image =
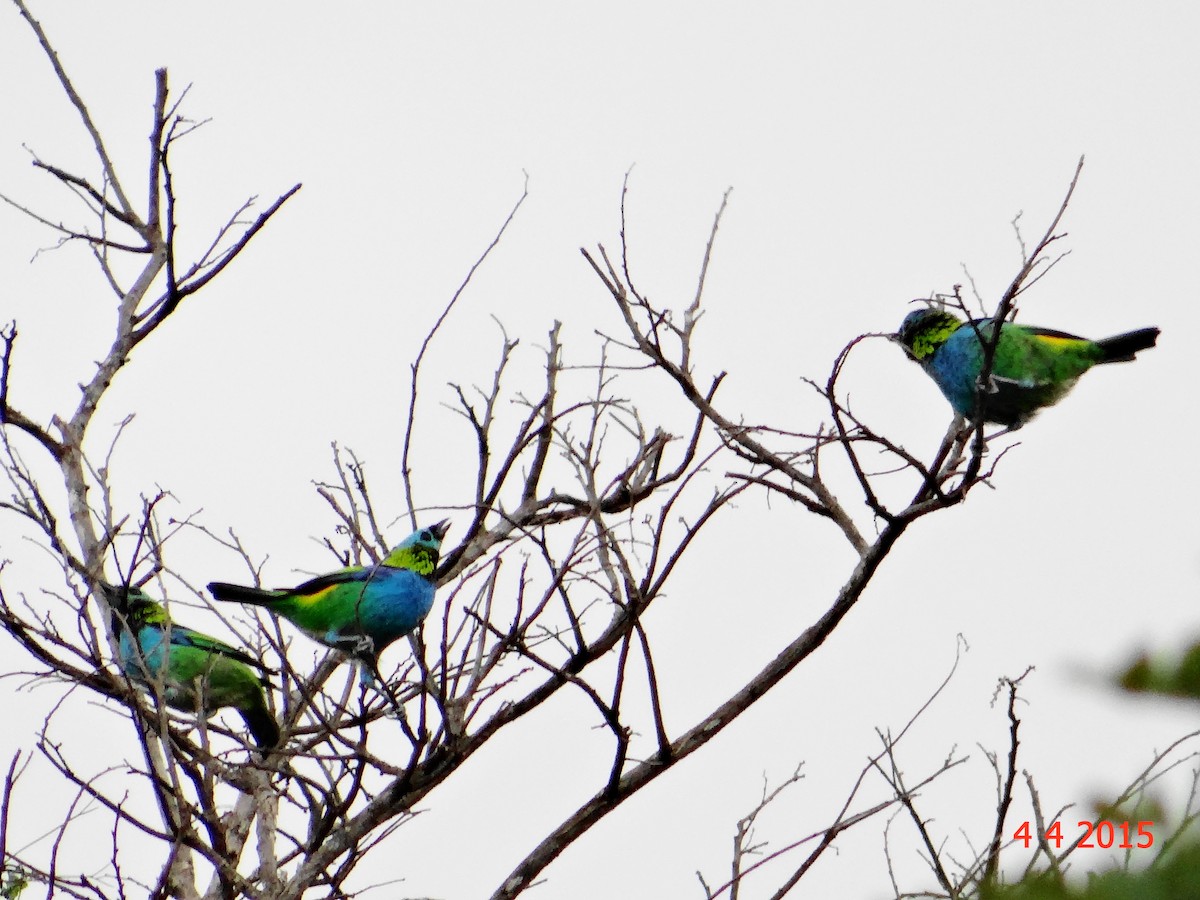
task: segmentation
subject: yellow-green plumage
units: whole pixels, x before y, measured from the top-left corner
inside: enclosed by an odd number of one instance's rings
[[[389,553],[377,566],[345,568],[314,578],[293,588],[269,590],[217,582],[208,585],[214,599],[258,605],[294,623],[316,641],[353,655],[363,663],[362,679],[368,682],[377,670],[379,654],[389,645],[418,626],[432,608],[435,590],[433,576],[438,563],[441,543],[449,527],[447,520],[413,533]]]
[[[122,669],[131,680],[159,695],[171,707],[208,716],[221,707],[237,708],[260,748],[268,749],[279,745],[280,729],[267,707],[264,691],[266,669],[258,659],[223,642],[171,621],[165,608],[136,587],[121,588],[109,585],[101,585],[113,612],[114,626],[118,631],[118,652]]]
[[[990,344],[995,324],[989,319],[965,322],[946,310],[925,307],[908,314],[895,338],[934,380],[957,413],[965,417],[974,417],[978,403],[984,420],[1016,429],[1028,422],[1038,411],[1059,401],[1071,389],[1082,374],[1096,365],[1132,360],[1138,352],[1154,346],[1160,329],[1146,328],[1095,341],[1063,332],[1008,322],[1003,323],[993,358],[988,385],[980,385],[985,356],[984,347]]]

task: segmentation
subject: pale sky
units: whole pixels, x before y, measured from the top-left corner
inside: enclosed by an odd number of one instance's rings
[[[94,426],[101,433],[135,410],[114,470],[123,503],[163,487],[214,531],[236,528],[279,585],[329,563],[312,541],[332,525],[311,483],[332,476],[328,445],[337,439],[365,459],[389,521],[404,514],[398,474],[408,368],[421,338],[521,193],[527,172],[530,194],[505,240],[474,281],[431,359],[418,502],[445,509],[470,501],[470,473],[447,465],[472,453],[470,433],[437,405],[452,399],[445,382],[488,383],[499,342],[494,316],[524,347],[522,376],[534,380],[549,325],[561,318],[569,357],[591,359],[599,331],[618,332],[617,312],[577,250],[617,242],[620,184],[630,166],[629,241],[640,284],[654,301],[679,307],[690,300],[713,213],[732,186],[710,273],[695,365],[705,376],[728,370],[722,409],[735,418],[811,430],[820,419],[801,377],[824,378],[839,349],[858,333],[894,330],[914,299],[973,279],[990,309],[1021,263],[1013,216],[1031,244],[1058,207],[1080,154],[1088,160],[1063,228],[1070,254],[1023,299],[1021,320],[1095,337],[1157,324],[1163,337],[1134,364],[1090,372],[1070,397],[1025,428],[988,489],[912,528],[828,643],[721,737],[621,808],[552,865],[533,897],[702,897],[694,871],[723,882],[735,821],[803,760],[806,778],[763,818],[758,835],[774,848],[828,825],[882,730],[899,730],[947,674],[961,633],[970,646],[953,681],[901,750],[907,775],[929,772],[955,747],[972,759],[927,791],[923,808],[960,856],[988,840],[994,777],[977,744],[1005,753],[1007,721],[989,703],[997,678],[1037,666],[1024,688],[1022,766],[1033,774],[1047,810],[1117,792],[1196,719],[1192,706],[1118,697],[1102,677],[1143,646],[1177,646],[1199,634],[1195,366],[1188,344],[1200,330],[1193,258],[1200,240],[1200,135],[1196,115],[1200,13],[1192,3],[688,3],[369,5],[126,4],[122,6],[33,6],[121,164],[141,172],[157,66],[168,66],[175,95],[190,84],[185,113],[209,121],[175,156],[181,240],[201,243],[250,194],[266,203],[298,181],[305,186],[221,279],[188,303],[121,373]],[[716,526],[654,613],[673,729],[687,729],[825,611],[854,560],[828,524],[750,493]],[[368,896],[486,897],[557,822],[604,782],[609,744],[578,696],[562,700],[480,753],[362,868],[353,886],[405,878]],[[79,247],[31,257],[53,239],[9,208],[0,208],[0,318],[21,328],[13,403],[39,415],[66,408],[109,339],[110,299]],[[94,175],[90,144],[23,21],[0,8],[0,191],[64,216],[71,202],[30,163],[24,144],[52,163]],[[936,387],[895,347],[878,340],[860,350],[845,380],[857,412],[915,452],[930,455],[951,415]],[[841,840],[793,896],[867,898],[890,894],[879,819]],[[0,762],[29,745],[55,690],[20,692],[6,680]],[[37,596],[46,563],[1,517],[5,589]],[[237,562],[198,539],[172,558],[193,585],[236,575]],[[905,819],[891,833],[902,889],[929,887]],[[794,855],[746,882],[743,898],[768,895]],[[55,807],[25,795],[30,839]],[[129,729],[105,738],[111,762],[135,746]],[[683,409],[664,379],[645,407]],[[29,667],[4,641],[4,671]],[[1009,822],[1030,818],[1023,791]],[[220,628],[197,609],[188,624]],[[1074,864],[1102,866],[1096,849]]]

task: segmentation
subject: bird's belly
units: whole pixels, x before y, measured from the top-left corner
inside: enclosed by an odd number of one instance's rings
[[[431,609],[434,597],[434,587],[423,579],[413,576],[409,578],[384,580],[370,584],[361,598],[356,598],[353,614],[339,627],[332,628],[318,639],[335,646],[344,644],[344,638],[355,635],[368,636],[377,651],[416,628]]]
[[[1076,381],[1079,373],[1072,371],[1054,372],[1052,377],[1046,374],[1041,360],[1030,360],[1016,353],[1010,344],[1000,348],[1010,352],[996,357],[989,382],[981,388],[983,419],[1012,427],[1019,427],[1030,419],[1039,409],[1054,404],[1066,394]],[[983,361],[982,349],[974,333],[964,328],[955,333],[938,351],[929,364],[929,372],[957,413],[968,418],[975,413],[976,394]]]
[[[162,699],[171,707],[182,710],[195,711],[198,707],[195,674],[186,666],[185,677],[181,677],[179,672],[172,671],[183,656],[171,653],[172,648],[161,631],[154,629],[143,629],[139,636],[139,648],[136,652],[127,632],[121,634],[119,646],[122,668],[131,681],[152,693],[156,687],[161,691]]]

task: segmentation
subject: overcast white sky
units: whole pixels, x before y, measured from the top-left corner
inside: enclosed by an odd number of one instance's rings
[[[1091,372],[1068,400],[1026,428],[993,483],[956,510],[924,520],[899,546],[859,605],[823,649],[721,738],[605,821],[547,871],[540,897],[701,897],[694,870],[723,881],[734,822],[757,801],[763,775],[778,781],[804,759],[807,777],[761,826],[774,847],[826,825],[883,729],[899,729],[948,671],[960,632],[972,649],[905,752],[913,776],[934,766],[956,745],[973,759],[929,792],[927,812],[956,841],[959,823],[983,843],[994,786],[976,741],[1003,751],[1006,721],[988,704],[997,678],[1038,667],[1025,686],[1023,765],[1036,776],[1047,809],[1116,791],[1196,718],[1191,707],[1115,697],[1096,676],[1145,645],[1180,644],[1197,629],[1196,352],[1200,130],[1196,125],[1200,12],[1193,3],[990,2],[479,4],[203,4],[38,4],[34,7],[121,163],[140,172],[158,65],[206,126],[180,149],[175,164],[185,239],[201,241],[249,194],[268,200],[300,180],[306,185],[239,262],[138,353],[96,421],[102,429],[137,411],[115,478],[127,502],[161,485],[218,531],[235,525],[281,583],[313,564],[311,537],[328,527],[310,480],[328,477],[331,439],[355,447],[396,509],[401,396],[419,339],[518,197],[527,172],[531,194],[506,240],[473,285],[426,383],[487,381],[500,321],[532,348],[557,317],[581,357],[618,321],[577,248],[616,241],[620,181],[632,164],[629,237],[643,288],[658,302],[686,303],[721,194],[733,186],[711,273],[697,361],[701,373],[729,370],[725,407],[749,420],[814,427],[800,377],[824,377],[837,351],[857,333],[895,329],[910,299],[965,281],[964,265],[992,305],[1020,263],[1010,220],[1020,211],[1029,240],[1056,210],[1080,154],[1088,161],[1065,227],[1070,255],[1024,299],[1022,320],[1097,337],[1152,323],[1163,329],[1158,348],[1131,364]],[[677,729],[726,695],[824,610],[852,563],[828,527],[757,496],[743,501],[721,527],[750,557],[739,574],[712,540],[658,611]],[[403,876],[405,896],[485,897],[564,814],[597,788],[607,771],[552,716],[585,722],[574,707],[541,716],[542,736],[517,731],[477,758],[387,845],[357,884]],[[20,325],[18,405],[36,414],[64,408],[108,340],[108,301],[79,249],[30,257],[51,238],[9,209],[0,210],[0,318]],[[0,190],[50,210],[68,208],[21,145],[66,168],[93,173],[89,144],[16,10],[0,8]],[[856,408],[913,450],[932,450],[950,417],[940,393],[895,346],[865,346],[848,377]],[[868,825],[816,868],[797,896],[876,897],[889,892],[878,825]],[[37,591],[42,557],[0,520],[7,590]],[[48,692],[13,696],[0,759],[29,742]],[[418,496],[432,506],[466,502],[452,474],[427,469]],[[232,575],[235,563],[196,546],[193,582]],[[904,889],[928,885],[907,839],[898,855]],[[440,417],[448,459],[469,436]]]

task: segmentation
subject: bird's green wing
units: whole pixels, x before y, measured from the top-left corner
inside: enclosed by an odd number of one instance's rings
[[[1025,332],[1038,338],[1049,339],[1052,341],[1082,341],[1088,343],[1093,343],[1085,338],[1069,333],[1041,327],[1033,326],[1020,326]]]
[[[288,595],[299,597],[310,597],[321,594],[331,588],[342,584],[360,582],[368,579],[371,568],[349,567],[319,576],[286,591]]]
[[[1057,397],[1044,399],[1040,405],[1047,405],[1066,392],[1078,377],[1102,359],[1105,353],[1095,342],[1069,333],[1040,327],[1006,324],[995,356],[993,376],[1003,389],[1004,382],[1023,387],[1062,388]]]
[[[272,672],[260,659],[246,652],[233,647],[215,638],[178,625],[170,625],[170,642],[172,646],[190,647],[229,658],[248,665],[265,673]]]

